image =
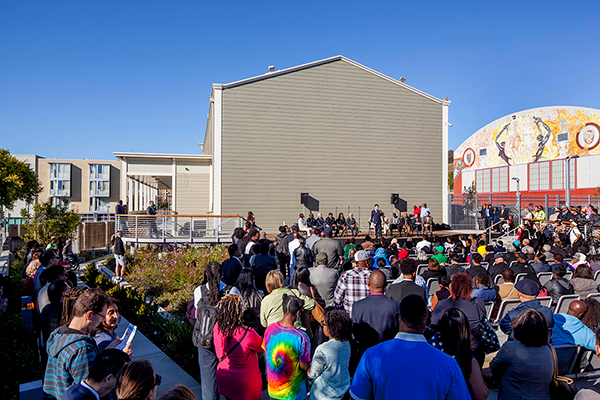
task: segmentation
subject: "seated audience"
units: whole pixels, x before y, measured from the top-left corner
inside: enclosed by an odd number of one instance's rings
[[[440,265],[438,261],[432,257],[428,262],[428,268],[421,273],[422,278],[426,281],[431,278],[436,278],[438,279],[443,276],[446,276],[446,269]]]
[[[551,272],[551,268],[550,267],[546,262],[546,257],[543,253],[535,254],[534,261],[531,265],[534,269],[537,275],[538,274],[544,272]]]
[[[440,245],[439,245],[433,248],[433,254],[430,259],[435,259],[440,264],[446,264],[448,260],[448,256],[444,255],[444,247]]]
[[[495,301],[497,296],[497,292],[494,288],[490,287],[491,284],[489,276],[486,272],[479,272],[475,278],[476,286],[473,291],[471,296],[474,298],[481,298],[485,302]]]
[[[575,396],[574,400],[600,400],[600,381],[596,381],[592,387],[587,388],[579,390]],[[596,356],[600,357],[600,330],[596,330],[595,333],[595,349],[594,349]]]
[[[563,265],[559,265],[552,270],[553,278],[547,282],[543,287],[546,288],[548,295],[552,297],[552,301],[553,305],[557,304],[561,296],[566,295],[573,294],[574,289],[571,283],[566,279],[564,277],[567,271],[566,267]]]
[[[481,256],[479,253],[475,253],[471,258],[472,264],[472,266],[467,269],[467,273],[473,278],[474,278],[480,273],[488,274],[487,270],[481,266]]]
[[[453,276],[450,283],[451,297],[438,302],[431,316],[431,323],[434,327],[438,325],[445,311],[451,308],[457,308],[464,312],[468,318],[471,332],[475,333],[471,336],[472,342],[473,353],[480,365],[483,365],[485,355],[480,345],[480,337],[479,333],[482,329],[481,325],[486,318],[486,314],[484,302],[479,298],[472,298],[473,284],[473,279],[466,273],[461,273]]]
[[[399,321],[399,332],[394,339],[386,341],[367,350],[361,359],[353,378],[350,394],[355,399],[377,399],[394,398],[417,399],[470,399],[469,391],[459,366],[455,360],[427,343],[423,335],[428,315],[427,304],[418,294],[405,297],[400,306]],[[392,354],[403,355],[391,358]],[[411,384],[401,384],[403,382]]]
[[[427,296],[426,289],[415,283],[416,269],[416,262],[410,258],[401,260],[400,270],[402,274],[402,278],[398,283],[394,282],[388,289],[386,293],[387,297],[399,303],[401,302],[403,298],[411,294],[415,294],[420,296],[425,300],[427,300]]]
[[[553,377],[554,369],[553,355],[548,345],[548,334],[549,326],[544,314],[538,310],[529,308],[518,314],[512,322],[511,331],[514,330],[514,341],[506,341],[490,364],[490,369],[494,377],[500,380],[500,389],[498,393],[498,400],[510,400],[523,398],[540,399],[550,399],[550,385]]]
[[[451,296],[450,288],[451,278],[447,276],[444,276],[437,279],[440,287],[439,291],[436,291],[432,297],[432,301],[431,310],[433,311],[439,301],[444,300]]]
[[[598,293],[598,285],[593,278],[593,273],[590,267],[586,265],[579,265],[575,271],[570,281],[573,287],[574,293],[580,296],[580,298],[584,298],[593,293]]]
[[[349,371],[349,365],[351,354],[351,347],[349,342],[352,338],[352,322],[347,313],[343,310],[331,310],[325,314],[325,323],[327,328],[325,333],[329,340],[316,348],[313,359],[307,374],[309,380],[313,381],[311,388],[311,398],[320,399],[324,399],[341,400],[347,392],[350,387],[351,381]]]
[[[500,320],[499,324],[500,328],[505,334],[510,335],[512,332],[512,321],[523,311],[531,308],[540,311],[546,318],[547,324],[551,329],[554,325],[553,318],[553,314],[550,308],[541,305],[540,301],[536,298],[539,293],[539,285],[535,282],[528,279],[523,279],[515,284],[515,289],[517,290],[521,304],[517,307],[509,312]]]
[[[504,262],[504,254],[506,253],[496,253],[494,257],[494,264],[488,266],[488,273],[493,281],[497,275],[498,275],[502,274],[504,270],[508,268],[508,266],[506,262]]]
[[[453,255],[450,259],[450,264],[445,266],[446,272],[449,277],[451,277],[456,274],[461,273],[467,273],[466,269],[459,265],[460,261],[461,261],[459,257]]]
[[[510,299],[518,299],[518,291],[514,288],[515,275],[513,271],[507,268],[502,272],[502,281],[504,282],[498,285],[499,293],[501,300]]]
[[[383,258],[377,258],[376,260],[376,264],[377,270],[381,271],[385,276],[387,280],[392,280],[393,278],[393,272],[391,266],[387,265],[386,264],[386,260]]]
[[[483,378],[481,368],[473,356],[471,346],[471,332],[467,317],[460,309],[452,308],[446,311],[443,315],[438,326],[438,330],[440,334],[441,346],[443,352],[451,356],[456,360],[460,367],[473,400],[484,400],[488,398],[489,393]]]
[[[564,261],[563,260],[563,255],[561,254],[555,254],[554,257],[554,261],[555,263],[551,265],[551,269],[553,270],[559,265],[564,265],[567,271],[570,272],[574,272],[575,269],[568,262]]]
[[[552,338],[552,343],[554,346],[569,345],[575,345],[583,347],[593,351],[595,350],[595,340],[594,333],[589,327],[585,326],[581,320],[583,316],[587,311],[587,304],[579,300],[575,300],[570,303],[567,313],[554,314],[554,326]]]

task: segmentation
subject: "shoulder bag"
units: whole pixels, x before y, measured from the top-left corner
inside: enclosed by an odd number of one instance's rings
[[[480,345],[485,354],[489,354],[497,351],[500,349],[500,345],[497,334],[491,326],[485,314],[485,310],[483,310],[483,318],[480,323],[479,335]],[[478,309],[480,308],[478,304]]]
[[[244,332],[243,335],[240,340],[233,345],[230,350],[225,353],[218,361],[219,364],[232,354],[235,349],[239,346],[246,336],[250,328],[248,327],[246,327]]]
[[[554,369],[552,381],[550,387],[550,395],[552,400],[573,400],[577,392],[577,388],[574,383],[573,379],[558,375],[558,362],[556,352],[552,346],[548,345],[552,353],[554,365]]]
[[[321,326],[325,325],[325,313],[323,308],[316,300],[313,287],[310,287],[310,289],[313,300],[315,300],[315,304],[316,304],[315,308],[311,311],[313,317]]]

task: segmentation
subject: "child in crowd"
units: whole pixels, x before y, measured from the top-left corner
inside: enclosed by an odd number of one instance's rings
[[[282,300],[282,306],[284,314],[283,318],[280,322],[270,324],[265,331],[263,347],[265,351],[269,396],[274,399],[283,400],[303,400],[307,398],[306,379],[306,372],[309,368],[310,356],[310,347],[308,335],[293,326],[305,302],[297,297],[284,294]]]
[[[349,389],[351,382],[349,372],[349,365],[351,350],[349,341],[352,335],[352,321],[348,315],[344,310],[332,310],[325,315],[325,322],[326,326],[325,333],[330,340],[318,346],[315,352],[308,374],[308,378],[313,381],[311,392],[311,398],[319,400],[341,400]]]

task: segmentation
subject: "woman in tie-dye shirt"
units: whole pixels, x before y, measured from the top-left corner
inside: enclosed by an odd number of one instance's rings
[[[269,325],[265,332],[263,347],[266,353],[266,363],[269,397],[280,400],[302,400],[307,397],[306,376],[310,360],[310,347],[308,335],[293,326],[303,306],[303,301],[296,297],[283,294],[283,306],[284,316],[280,322]]]

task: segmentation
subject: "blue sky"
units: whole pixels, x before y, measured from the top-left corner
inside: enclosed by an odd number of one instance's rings
[[[450,149],[454,149],[473,132],[501,116],[524,109],[552,105],[568,105],[600,108],[600,8],[597,2],[519,1],[487,2],[448,1],[404,2],[307,1],[303,2],[95,1],[0,1],[0,147],[10,149],[12,153],[34,153],[44,157],[113,159],[113,151],[200,153],[197,143],[203,142],[211,83],[226,83],[265,73],[269,64],[281,69],[341,54],[396,79],[406,77],[406,83],[439,98],[450,97]]]

